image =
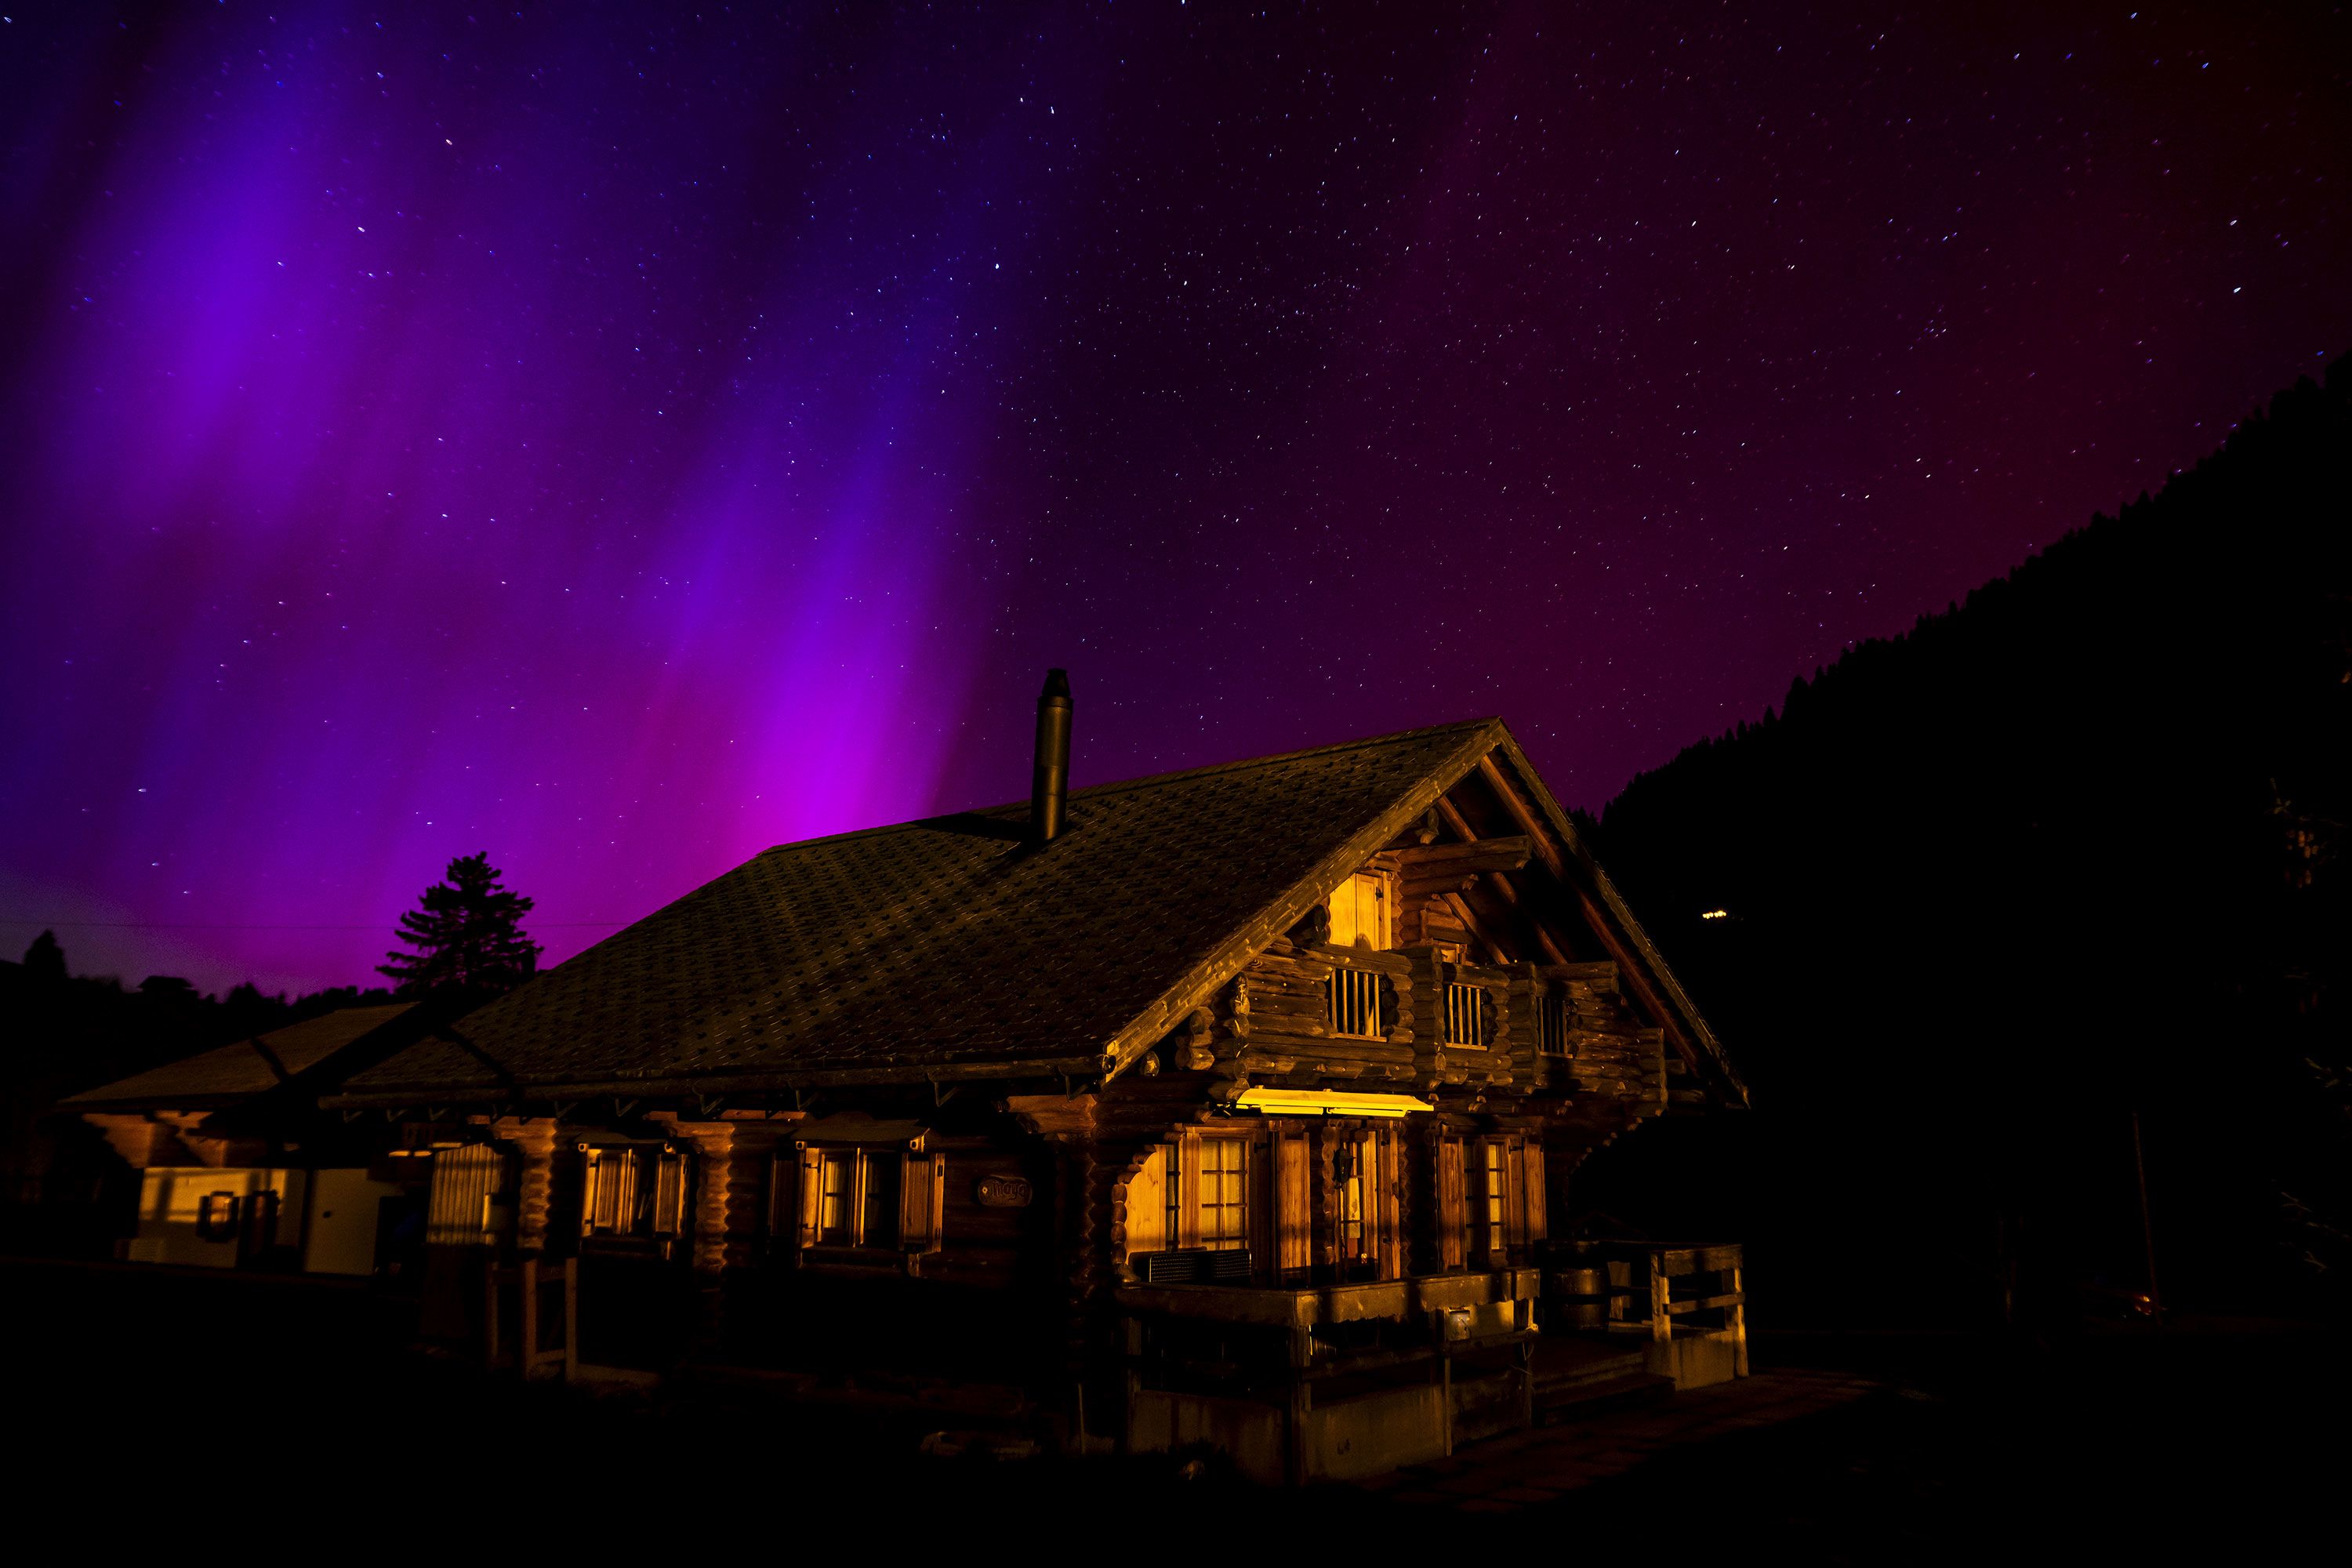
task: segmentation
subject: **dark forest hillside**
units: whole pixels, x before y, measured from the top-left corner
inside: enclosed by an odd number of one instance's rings
[[[2301,382],[2159,494],[2098,519],[1903,637],[1858,646],[1764,716],[1633,781],[1594,828],[1598,850],[1750,1079],[1757,1110],[1738,1124],[1665,1124],[1611,1151],[1583,1176],[1579,1203],[1657,1226],[1702,1225],[1746,1236],[1761,1321],[1986,1321],[2008,1296],[2027,1315],[2067,1321],[2087,1288],[2137,1286],[2143,1254],[2129,1115],[2141,1113],[2159,1278],[2168,1303],[2243,1312],[2320,1308],[2349,1275],[2346,1040],[2347,744],[2352,721],[2352,370],[2339,361],[2323,387]]]

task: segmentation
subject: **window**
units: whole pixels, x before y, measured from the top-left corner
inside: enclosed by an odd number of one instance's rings
[[[1500,1256],[1507,1247],[1507,1180],[1506,1174],[1506,1150],[1501,1140],[1486,1140],[1481,1142],[1482,1160],[1480,1213],[1483,1248],[1491,1255]]]
[[[857,1156],[854,1152],[836,1152],[821,1156],[821,1194],[818,1226],[820,1245],[848,1246],[856,1244],[856,1235],[851,1222]]]
[[[1341,884],[1329,900],[1331,921],[1330,942],[1340,946],[1365,945],[1379,951],[1390,947],[1387,914],[1386,879],[1377,874],[1360,873]]]
[[[885,1147],[800,1147],[797,1152],[799,1203],[798,1245],[804,1248],[929,1253],[939,1250],[945,1176],[945,1155],[923,1152],[917,1139],[911,1146],[894,1144]],[[778,1180],[781,1184],[788,1173],[780,1160]]]
[[[1240,1138],[1207,1138],[1200,1141],[1200,1246],[1210,1250],[1246,1249],[1248,1245],[1246,1192],[1247,1144]]]
[[[582,1145],[583,1160],[581,1234],[584,1237],[676,1237],[686,1231],[688,1173],[684,1152],[670,1145]]]

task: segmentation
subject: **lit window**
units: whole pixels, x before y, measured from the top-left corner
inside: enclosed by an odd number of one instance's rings
[[[855,1243],[851,1219],[856,1156],[853,1151],[827,1154],[822,1157],[822,1184],[818,1229],[821,1245],[847,1246]]]
[[[1238,1138],[1211,1138],[1201,1141],[1200,1198],[1201,1246],[1213,1251],[1247,1248],[1246,1173],[1247,1144]]]
[[[1483,1142],[1483,1216],[1486,1251],[1500,1254],[1506,1247],[1506,1200],[1505,1148],[1499,1141]]]
[[[798,1150],[798,1244],[803,1248],[889,1250],[920,1254],[938,1250],[945,1173],[944,1155],[923,1152],[919,1145],[803,1147]],[[792,1179],[791,1162],[780,1160],[776,1179],[780,1194]]]
[[[581,1227],[583,1237],[675,1237],[686,1229],[688,1174],[685,1153],[671,1146],[610,1145],[583,1147]]]

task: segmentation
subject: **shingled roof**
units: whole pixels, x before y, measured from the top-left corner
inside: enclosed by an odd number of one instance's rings
[[[261,1095],[325,1065],[330,1059],[410,1014],[415,1003],[340,1009],[68,1097],[61,1105],[79,1110],[194,1110],[221,1107]]]
[[[743,1090],[830,1084],[1115,1071],[1136,1058],[1494,750],[1518,754],[1499,720],[1483,720],[1072,792],[1067,831],[1044,847],[1024,842],[1025,805],[934,818],[774,847],[349,1082],[334,1104],[359,1105],[488,1096],[501,1099]]]

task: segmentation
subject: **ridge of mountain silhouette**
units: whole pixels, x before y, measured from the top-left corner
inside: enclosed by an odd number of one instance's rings
[[[1579,1175],[1578,1204],[1748,1237],[1757,1290],[1782,1292],[1783,1320],[1983,1322],[1988,1315],[2063,1321],[2147,1275],[2131,1121],[2139,1118],[2158,1278],[2168,1303],[2241,1312],[2341,1310],[2352,1263],[2352,1052],[2346,1049],[2347,834],[2352,792],[2352,356],[2282,393],[2191,470],[2063,539],[1900,637],[1867,641],[1790,689],[1784,704],[1633,779],[1591,827],[1598,852],[1749,1079],[1757,1109],[1744,1125],[1667,1123],[1604,1152]]]

